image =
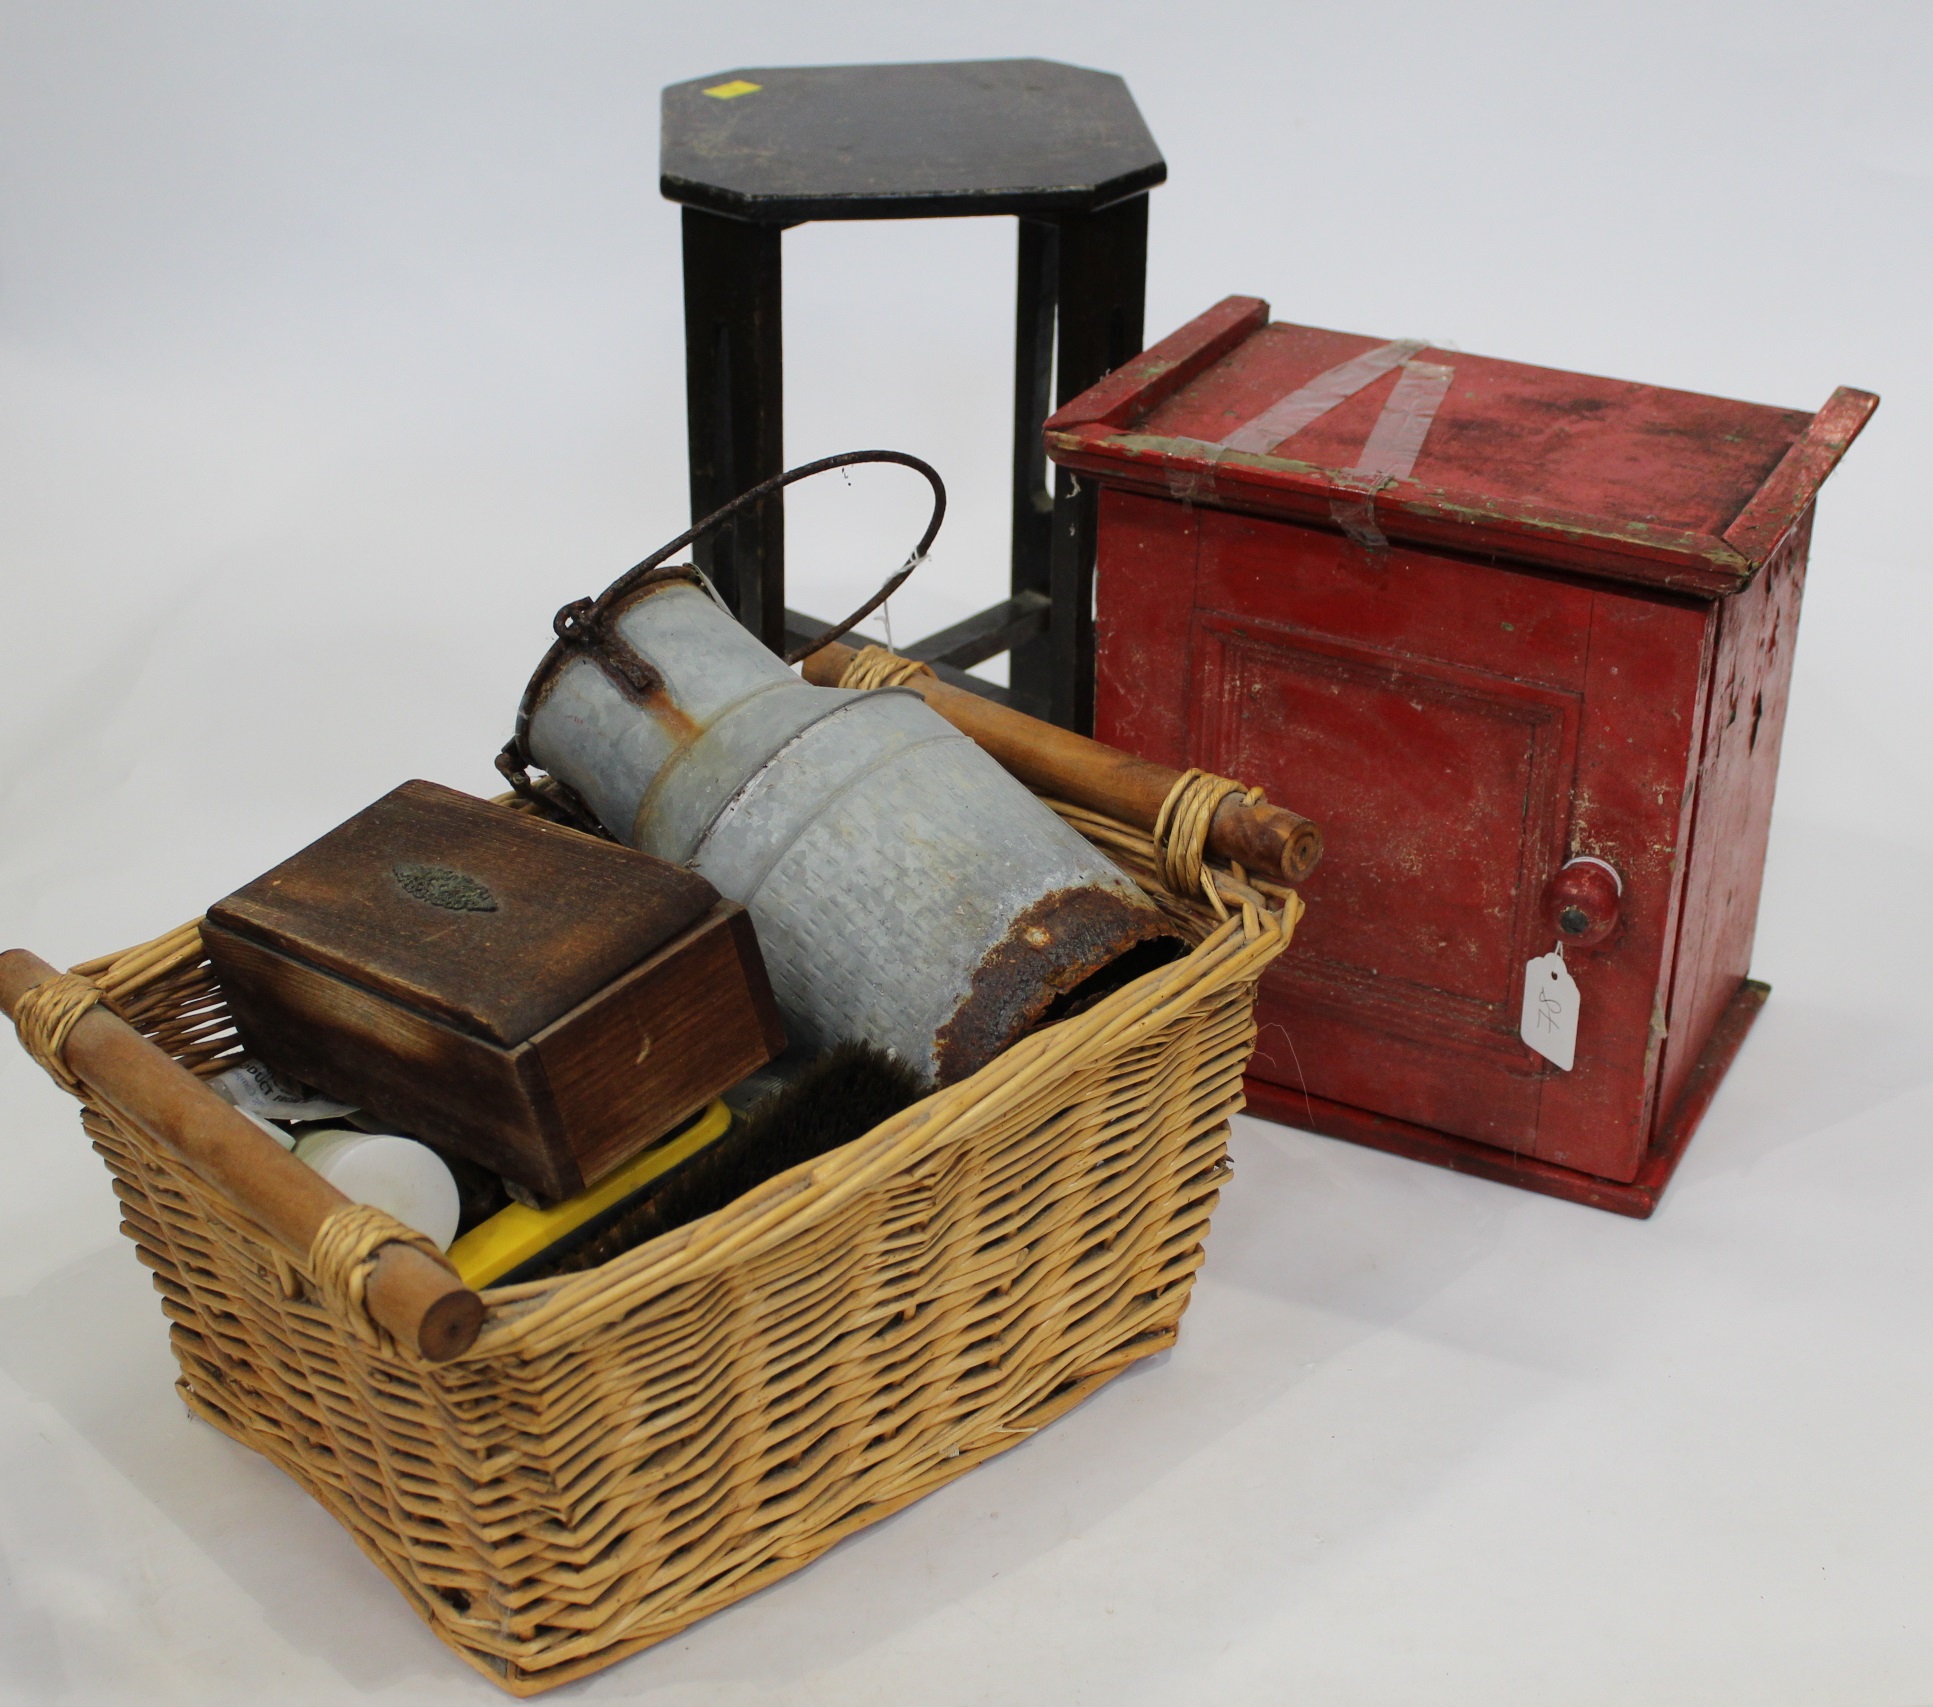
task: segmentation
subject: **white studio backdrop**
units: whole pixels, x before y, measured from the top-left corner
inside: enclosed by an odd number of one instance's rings
[[[1181,1347],[1020,1448],[765,1594],[570,1693],[655,1703],[1920,1703],[1933,1701],[1932,1034],[1918,875],[1933,851],[1933,591],[1920,498],[1933,445],[1933,366],[1923,328],[1933,237],[1933,5],[1155,5],[1136,0],[974,6],[0,1],[0,935],[61,963],[156,935],[413,774],[480,791],[559,603],[595,590],[686,523],[678,212],[656,194],[657,90],[742,65],[1036,55],[1122,72],[1171,165],[1151,211],[1150,340],[1231,292],[1267,296],[1279,317],[1807,409],[1848,383],[1885,399],[1821,502],[1755,971],[1777,992],[1656,1219],[1632,1223],[1248,1121]],[[489,1701],[329,1520],[275,1472],[181,1414],[160,1316],[67,1102],[8,1045],[0,1056],[0,1697],[10,1701]],[[802,227],[786,237],[787,458],[886,444],[936,462],[955,500],[938,551],[891,607],[902,643],[986,604],[1004,588],[1014,228],[994,220]],[[803,489],[788,505],[792,603],[838,616],[894,567],[922,525],[920,482],[876,469]]]

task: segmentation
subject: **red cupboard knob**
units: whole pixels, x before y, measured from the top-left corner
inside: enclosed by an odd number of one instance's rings
[[[1553,879],[1546,897],[1546,915],[1566,947],[1588,948],[1604,941],[1615,929],[1619,920],[1623,879],[1611,864],[1594,856],[1579,856],[1569,861]]]

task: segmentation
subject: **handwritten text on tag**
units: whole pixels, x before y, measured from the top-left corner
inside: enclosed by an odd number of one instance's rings
[[[1527,962],[1520,1032],[1523,1041],[1562,1070],[1569,1071],[1573,1065],[1580,1001],[1578,988],[1565,964],[1560,946],[1550,954],[1534,958]]]

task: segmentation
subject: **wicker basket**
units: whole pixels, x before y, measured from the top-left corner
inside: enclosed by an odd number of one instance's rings
[[[1048,1029],[833,1154],[776,1178],[721,1211],[584,1274],[487,1291],[483,1331],[468,1352],[439,1365],[402,1351],[239,1209],[86,1085],[85,1127],[113,1173],[127,1232],[154,1273],[191,1411],[280,1465],[341,1521],[445,1642],[510,1693],[529,1695],[596,1671],[785,1576],[848,1536],[1026,1438],[1135,1361],[1174,1342],[1225,1167],[1225,1138],[1253,1041],[1254,985],[1301,913],[1295,896],[1209,872],[1194,903],[1165,893],[1146,834],[1064,807],[1064,815],[1137,875],[1197,942],[1191,953]],[[83,967],[121,1018],[199,1075],[218,1070],[237,1047],[197,933],[192,929]]]

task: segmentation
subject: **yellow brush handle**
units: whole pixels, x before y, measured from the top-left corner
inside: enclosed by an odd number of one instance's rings
[[[467,1286],[481,1288],[510,1273],[724,1134],[731,1124],[731,1114],[723,1100],[715,1100],[688,1125],[644,1151],[592,1187],[549,1208],[537,1209],[515,1202],[472,1229],[454,1243],[446,1254]]]

